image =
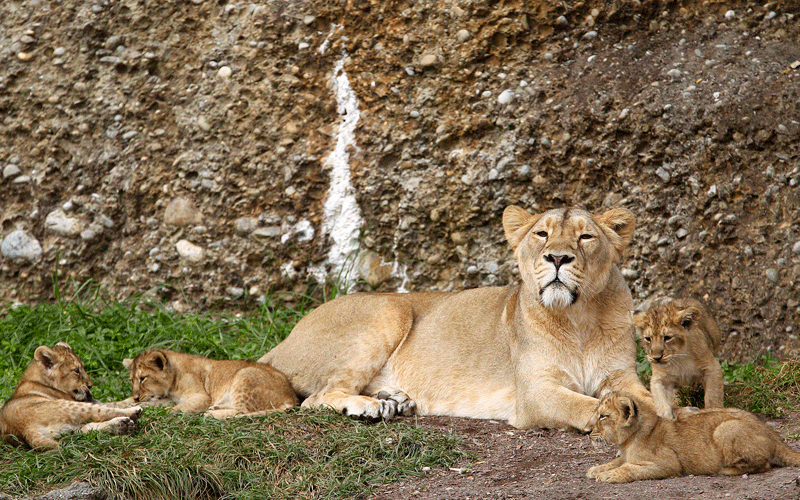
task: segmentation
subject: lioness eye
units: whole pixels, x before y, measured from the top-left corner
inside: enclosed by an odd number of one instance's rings
[[[538,234],[536,235],[543,238],[547,238],[548,234],[546,231],[539,231],[535,234]]]
[[[139,379],[139,382],[142,383],[145,381],[146,377],[142,376],[144,377],[140,377]]]
[[[75,368],[74,367],[73,372],[75,372],[75,373],[80,375],[81,374],[81,370],[79,368]]]
[[[674,337],[670,335],[665,335],[664,337],[664,341],[666,342],[671,340]]]
[[[685,318],[681,323],[681,325],[683,328],[688,330],[691,326],[692,324],[692,320],[689,318]]]
[[[593,238],[593,235],[589,234],[581,234],[579,238],[579,240],[587,240]]]
[[[651,342],[651,338],[649,337],[644,337],[645,342],[649,343]]]

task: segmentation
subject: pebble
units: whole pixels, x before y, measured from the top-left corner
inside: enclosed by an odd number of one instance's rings
[[[164,223],[169,225],[182,226],[196,225],[202,223],[202,215],[195,205],[193,201],[188,199],[179,197],[171,201],[166,208],[164,218]]]
[[[623,120],[628,117],[630,113],[630,109],[628,108],[624,108],[620,113],[618,117],[619,120]]]
[[[766,276],[768,280],[776,284],[779,280],[779,274],[777,269],[773,268],[768,268],[765,272]]]
[[[565,16],[561,15],[556,20],[556,24],[559,26],[566,26],[569,24],[567,19]]]
[[[192,243],[184,239],[182,239],[176,243],[175,247],[180,257],[184,260],[191,262],[198,262],[202,261],[204,252],[203,248]]]
[[[3,177],[6,178],[15,177],[21,174],[21,170],[17,165],[13,164],[9,164],[4,168],[3,173]]]
[[[420,62],[421,66],[426,67],[433,67],[438,63],[438,59],[437,55],[433,54],[425,54],[420,58]]]
[[[240,235],[245,236],[250,234],[258,227],[259,223],[258,219],[254,217],[242,217],[235,220],[234,225],[235,232]]]
[[[240,287],[231,286],[226,288],[226,292],[230,297],[235,298],[239,298],[243,296],[244,294],[244,289]]]
[[[660,167],[656,170],[656,174],[662,181],[667,182],[671,179],[671,175],[667,170],[662,167]]]
[[[457,38],[460,42],[464,42],[468,41],[471,37],[471,35],[469,31],[465,29],[462,29],[457,32]]]
[[[636,270],[627,268],[623,268],[621,271],[622,274],[625,279],[631,281],[637,279],[639,276],[639,272]]]
[[[735,19],[736,17],[736,15],[735,11],[732,10],[728,10],[725,14],[725,18],[729,20]]]
[[[17,58],[22,61],[26,62],[31,60],[34,56],[34,52],[27,52],[21,51],[17,53]]]
[[[232,69],[228,66],[223,66],[219,68],[218,72],[218,76],[224,79],[230,78],[232,74]]]
[[[680,228],[676,233],[676,237],[679,239],[683,239],[689,234],[687,230],[683,228]]]
[[[598,35],[597,31],[592,30],[586,33],[582,36],[582,39],[587,40],[594,40]]]
[[[66,53],[66,49],[63,47],[58,47],[54,49],[53,54],[55,57],[59,57],[64,55]]]
[[[679,69],[675,68],[670,70],[666,74],[674,79],[678,79],[682,77],[682,73]]]
[[[515,95],[513,91],[507,89],[502,92],[498,97],[498,102],[503,105],[511,103],[515,97]]]
[[[277,237],[281,235],[281,228],[278,226],[269,226],[255,229],[252,233],[252,235],[258,238],[273,238]]]
[[[798,254],[800,254],[800,241],[796,241],[792,248],[792,252]]]
[[[58,235],[68,237],[78,237],[83,229],[79,219],[68,217],[64,211],[65,210],[59,208],[49,213],[45,220],[45,229]]]
[[[0,245],[0,251],[4,257],[12,259],[24,259],[32,262],[38,260],[42,254],[42,248],[38,240],[34,237],[21,230],[14,230],[5,237]]]

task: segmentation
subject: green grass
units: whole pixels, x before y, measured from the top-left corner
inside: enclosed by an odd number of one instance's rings
[[[402,422],[367,424],[327,411],[295,410],[263,417],[222,420],[174,413],[162,408],[147,408],[130,436],[115,436],[99,433],[63,435],[59,451],[37,452],[0,443],[0,492],[22,497],[37,494],[83,479],[121,498],[215,499],[220,498],[350,498],[364,495],[374,485],[421,473],[423,467],[449,466],[465,456],[455,435]],[[176,314],[159,305],[136,299],[120,303],[103,299],[97,291],[84,291],[80,299],[0,310],[0,403],[9,397],[37,346],[66,341],[81,356],[94,383],[93,395],[102,401],[120,400],[130,395],[129,375],[120,362],[146,348],[156,346],[223,359],[256,359],[286,336],[296,322],[310,309],[310,302],[291,309],[266,305],[248,314]]]

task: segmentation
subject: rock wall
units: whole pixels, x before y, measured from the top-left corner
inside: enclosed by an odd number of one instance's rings
[[[741,361],[770,351],[778,357],[798,355],[800,255],[799,185],[800,91],[800,6],[795,2],[586,0],[577,3],[536,0],[289,1],[125,0],[6,0],[0,7],[0,138],[2,248],[0,297],[7,303],[51,300],[53,274],[65,285],[94,280],[117,299],[151,290],[177,310],[251,307],[267,292],[287,292],[288,302],[322,277],[351,279],[354,290],[447,290],[514,282],[517,273],[502,234],[501,214],[506,205],[519,204],[533,211],[574,204],[596,211],[622,205],[637,214],[638,233],[622,267],[638,303],[667,293],[704,299],[717,315],[724,333],[723,356]],[[332,186],[341,202],[329,202]]]

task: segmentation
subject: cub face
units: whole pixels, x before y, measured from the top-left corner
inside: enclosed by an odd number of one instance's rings
[[[515,253],[523,280],[538,290],[541,302],[545,307],[553,309],[565,308],[574,304],[583,297],[592,297],[605,288],[614,265],[621,257],[633,234],[635,219],[632,213],[625,209],[614,209],[596,217],[580,209],[554,209],[539,215],[532,215],[520,207],[509,206],[504,213],[503,220],[506,236]]]
[[[638,429],[639,407],[632,398],[613,391],[604,396],[600,401],[587,426],[590,431],[590,438],[596,441],[602,440],[612,444],[618,444],[623,442]]]
[[[67,394],[76,401],[93,402],[94,400],[90,391],[92,384],[82,361],[73,351],[69,345],[63,342],[59,342],[52,348],[41,346],[35,350],[34,359],[43,384]]]
[[[123,360],[124,367],[130,371],[130,378],[132,387],[133,397],[136,402],[145,402],[168,398],[175,383],[175,372],[165,353],[157,349],[144,350],[132,360],[127,358]]]
[[[699,319],[701,314],[699,307],[687,300],[668,300],[655,305],[647,312],[636,312],[633,316],[634,323],[640,331],[640,344],[645,351],[651,364],[669,363],[673,358],[688,356],[687,341],[687,336],[700,329]],[[698,338],[702,337],[703,333],[699,332]]]

